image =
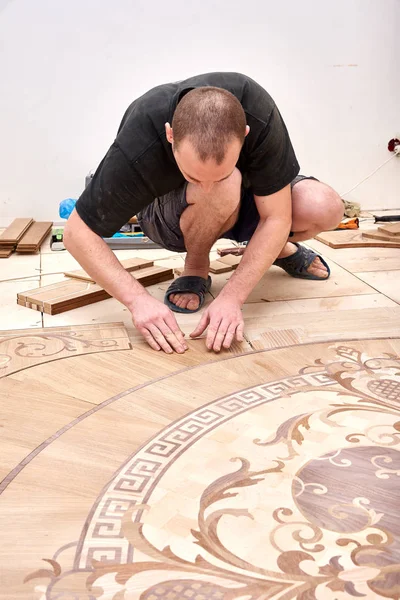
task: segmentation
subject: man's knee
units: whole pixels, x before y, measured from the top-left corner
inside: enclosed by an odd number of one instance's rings
[[[323,226],[323,230],[328,230],[335,229],[341,221],[344,215],[344,202],[336,191],[328,185],[322,184],[323,185],[321,201],[322,201],[321,220],[320,222]]]
[[[342,219],[344,214],[344,204],[338,193],[331,187],[323,183],[312,180],[304,180],[295,185],[292,191],[293,205],[293,222],[296,226],[296,231],[305,231],[309,229],[318,229],[319,231],[335,229]]]

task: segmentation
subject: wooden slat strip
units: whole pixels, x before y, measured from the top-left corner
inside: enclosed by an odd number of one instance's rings
[[[4,243],[18,243],[28,229],[32,224],[34,222],[32,218],[18,218],[13,221],[10,225],[0,236],[0,246]]]
[[[23,236],[17,246],[17,252],[30,250],[34,251],[38,249],[46,237],[50,233],[53,223],[51,222],[35,222]]]
[[[130,272],[149,267],[151,267],[154,265],[154,261],[149,260],[141,258],[133,258],[135,257],[120,261],[122,265],[126,271]],[[96,283],[83,269],[79,270],[64,272],[64,276],[71,278],[78,279],[86,281]]]

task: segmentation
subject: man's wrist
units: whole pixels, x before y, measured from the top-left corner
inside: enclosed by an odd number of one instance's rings
[[[137,305],[146,301],[149,295],[147,291],[141,285],[141,289],[137,290],[135,290],[133,294],[131,294],[129,298],[125,301],[123,303],[128,309],[131,313],[133,313]]]
[[[229,301],[230,302],[234,302],[242,307],[244,305],[247,295],[245,296],[241,293],[236,290],[229,287],[229,281],[228,283],[218,296],[218,298]]]

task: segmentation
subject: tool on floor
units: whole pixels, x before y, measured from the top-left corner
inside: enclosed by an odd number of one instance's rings
[[[339,230],[358,229],[359,227],[359,219],[357,217],[353,218],[343,219],[336,229]]]
[[[382,216],[375,216],[374,214],[375,223],[379,222],[383,222],[400,221],[400,215]]]
[[[64,230],[65,229],[57,227],[59,228],[53,228],[51,234],[50,247],[52,251],[58,251],[65,250],[65,247],[63,241],[63,234]]]

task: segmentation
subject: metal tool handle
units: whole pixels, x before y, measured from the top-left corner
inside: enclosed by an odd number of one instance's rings
[[[375,220],[375,223],[380,222],[389,222],[400,221],[400,215],[394,215],[390,216],[374,216]]]

